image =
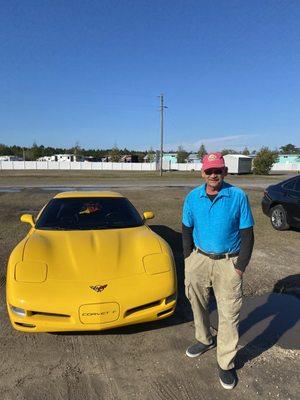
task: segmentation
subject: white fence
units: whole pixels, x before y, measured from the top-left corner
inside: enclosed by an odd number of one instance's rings
[[[96,170],[103,171],[101,170],[114,171],[155,171],[157,168],[155,163],[124,163],[102,162],[66,162],[44,161],[0,161],[0,170],[87,170]],[[163,169],[166,170],[191,171],[200,171],[203,163],[171,163],[163,161]],[[300,172],[300,163],[286,164],[277,163],[272,166],[272,171],[291,171]]]
[[[163,169],[166,170],[188,171],[200,171],[202,166],[202,163],[172,163],[165,161],[163,163]]]
[[[292,171],[299,172],[300,170],[300,163],[287,164],[285,163],[278,163],[274,164],[271,170],[274,171]]]
[[[156,169],[156,163],[124,163],[102,162],[67,162],[45,161],[0,161],[0,170],[106,170],[113,171],[111,170],[138,171],[151,171]]]
[[[96,170],[103,171],[101,170],[114,171],[156,171],[156,163],[125,163],[103,162],[66,162],[44,161],[0,161],[0,170]],[[168,162],[163,162],[163,169],[168,170],[177,170],[184,171],[201,170],[201,164],[171,164]]]

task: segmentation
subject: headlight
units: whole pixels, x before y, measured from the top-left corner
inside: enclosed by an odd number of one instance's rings
[[[166,298],[165,303],[165,304],[169,304],[171,302],[176,300],[177,296],[177,294],[175,293],[171,295]]]
[[[168,254],[151,254],[143,257],[143,262],[145,270],[148,274],[156,274],[166,272],[171,270],[172,266],[172,260]]]
[[[26,311],[24,309],[17,307],[11,305],[10,307],[12,312],[17,315],[23,317],[27,316],[26,315]]]

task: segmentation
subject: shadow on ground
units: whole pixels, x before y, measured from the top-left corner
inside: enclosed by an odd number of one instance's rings
[[[237,353],[237,368],[241,368],[247,362],[259,356],[264,352],[272,347],[276,344],[286,349],[300,349],[299,334],[300,306],[300,274],[288,276],[278,281],[274,286],[273,293],[252,299],[252,311],[250,302],[248,306],[250,310],[246,318],[241,320],[239,331],[241,339],[245,335],[246,345]],[[252,328],[254,332],[250,336],[249,331]],[[251,339],[247,340],[247,335]]]

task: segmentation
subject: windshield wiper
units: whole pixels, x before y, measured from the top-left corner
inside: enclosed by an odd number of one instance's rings
[[[39,227],[36,229],[49,230],[72,230],[73,228],[66,227],[56,226],[41,226],[43,227]]]
[[[48,230],[71,231],[90,230],[99,230],[116,229],[120,229],[131,228],[140,226],[142,225],[117,225],[105,224],[107,225],[95,226],[84,227],[82,226],[74,226],[70,227],[64,226],[65,227],[59,226],[44,226],[38,227],[35,229]]]

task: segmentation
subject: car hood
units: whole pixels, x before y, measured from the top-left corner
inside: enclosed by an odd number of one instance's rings
[[[98,279],[105,280],[120,278],[131,275],[145,273],[142,260],[145,255],[152,254],[157,254],[162,252],[158,237],[146,226],[141,227],[120,229],[85,231],[51,231],[35,230],[29,237],[24,247],[23,258],[24,268],[32,262],[39,263],[47,268],[47,280],[52,279],[58,280],[93,281]],[[36,275],[40,274],[38,265]]]

